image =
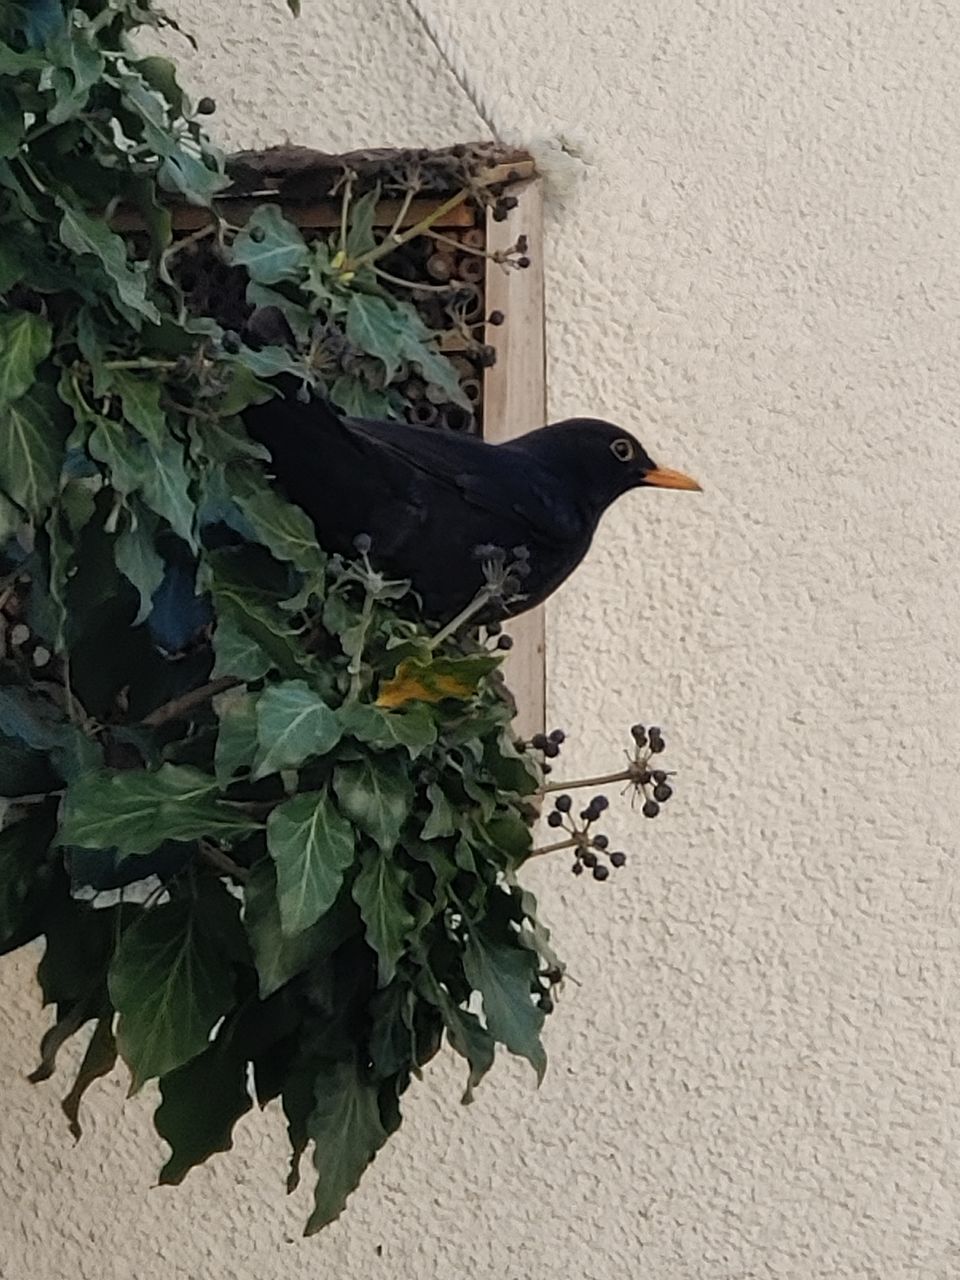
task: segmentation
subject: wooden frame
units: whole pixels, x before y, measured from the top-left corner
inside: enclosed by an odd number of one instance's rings
[[[482,284],[485,321],[479,321],[484,342],[496,350],[496,363],[483,369],[480,426],[482,437],[497,444],[546,423],[542,186],[532,160],[525,153],[493,148],[483,179],[518,201],[507,217],[499,221],[464,202],[446,211],[432,225],[452,236],[479,229],[485,250],[507,253],[524,234],[530,266],[520,269],[487,259]],[[262,152],[241,153],[227,162],[236,186],[217,199],[218,210],[232,225],[241,225],[262,203],[275,203],[295,225],[310,233],[339,226],[342,205],[335,188],[344,171],[375,173],[377,167],[409,156],[440,174],[439,184],[409,203],[387,196],[378,205],[373,223],[379,227],[412,228],[446,202],[451,190],[442,188],[445,159],[459,149],[430,153],[370,151],[335,157],[297,147],[281,147]],[[514,644],[505,661],[504,673],[517,704],[516,729],[526,739],[545,729],[545,659],[544,612],[541,606],[508,623]],[[183,237],[201,229],[212,220],[208,209],[177,203],[170,208],[174,233]],[[143,217],[138,211],[121,207],[112,216],[112,225],[121,232],[143,229]],[[467,351],[468,341],[453,331],[441,338],[440,348],[451,355]],[[492,326],[488,317],[499,310],[504,323]]]
[[[498,309],[506,317],[502,326],[486,325],[486,342],[497,349],[497,362],[484,372],[483,437],[497,444],[546,423],[546,395],[542,184],[533,178],[510,189],[520,202],[507,220],[497,223],[488,212],[486,231],[486,249],[495,251],[508,249],[522,232],[528,238],[530,266],[523,271],[506,270],[488,259],[485,294],[487,316]],[[545,637],[544,610],[541,605],[508,624],[515,643],[504,665],[504,674],[517,702],[517,729],[525,739],[545,729]]]

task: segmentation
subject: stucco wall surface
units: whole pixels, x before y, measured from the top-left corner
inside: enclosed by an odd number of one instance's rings
[[[563,863],[530,874],[574,977],[547,1032],[552,1067],[538,1093],[528,1072],[505,1058],[469,1110],[458,1108],[459,1067],[444,1058],[410,1094],[407,1124],[370,1171],[343,1218],[315,1241],[297,1241],[306,1199],[281,1196],[282,1122],[270,1114],[241,1123],[236,1148],[174,1189],[150,1189],[162,1152],[149,1127],[149,1096],[122,1107],[123,1082],[98,1083],[88,1096],[86,1137],[72,1149],[56,1106],[57,1082],[34,1089],[23,1081],[41,1026],[26,956],[1,965],[0,1272],[4,1280],[406,1280],[459,1277],[481,1280],[950,1280],[960,1274],[960,903],[958,899],[960,540],[960,235],[960,8],[933,0],[645,0],[543,0],[539,5],[418,0],[497,128],[532,136],[577,133],[589,162],[581,187],[550,208],[547,251],[550,414],[594,411],[631,425],[658,459],[697,474],[705,494],[636,493],[610,514],[586,565],[549,607],[550,720],[567,728],[572,775],[618,760],[618,736],[635,718],[664,724],[679,794],[655,824],[615,806],[609,828],[632,862],[605,886],[574,881]],[[402,5],[306,0],[299,25],[265,3],[204,3],[179,6],[202,47],[184,62],[188,80],[217,96],[229,146],[291,138],[336,149],[367,143],[435,143],[488,132],[457,79]]]

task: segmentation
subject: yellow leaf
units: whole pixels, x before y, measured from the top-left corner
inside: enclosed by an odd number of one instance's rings
[[[460,659],[406,660],[401,662],[393,676],[382,684],[376,705],[383,708],[393,709],[415,700],[437,703],[447,698],[467,700],[474,694],[481,679],[499,664],[500,658],[478,655]]]

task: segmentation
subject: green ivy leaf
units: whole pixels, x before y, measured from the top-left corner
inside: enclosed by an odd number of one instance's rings
[[[78,726],[66,719],[61,709],[38,692],[15,686],[2,686],[0,690],[0,733],[19,740],[32,750],[47,753],[57,772],[67,781],[100,764],[100,751]]]
[[[421,704],[402,712],[388,712],[369,704],[353,703],[344,705],[339,712],[344,731],[362,742],[383,749],[400,746],[407,750],[413,760],[437,741],[436,723],[428,707]]]
[[[468,1062],[469,1068],[468,1078],[462,1101],[466,1105],[473,1101],[473,1091],[493,1065],[495,1057],[495,1041],[490,1033],[473,1013],[460,1007],[430,970],[423,970],[425,994],[440,1010],[449,1041],[454,1050]]]
[[[108,981],[110,997],[120,1016],[117,1031],[117,1047],[132,1073],[131,1093],[139,1089],[147,1079],[168,1074],[205,1050],[212,1027],[234,1004],[234,979],[231,963],[222,946],[219,930],[211,927],[203,899],[196,901],[175,901],[147,911],[123,933],[110,966]]]
[[[413,797],[413,786],[402,760],[392,756],[381,756],[374,761],[369,758],[340,764],[334,771],[334,787],[342,812],[364,832],[374,839],[382,851],[389,852],[397,845],[401,828],[409,813]]]
[[[333,803],[327,790],[296,795],[272,811],[267,821],[267,848],[276,866],[278,903],[283,934],[294,935],[307,929],[331,908],[340,890],[346,870],[353,862],[355,851],[355,832]]]
[[[337,1218],[345,1206],[348,1196],[357,1186],[363,1173],[388,1136],[380,1117],[377,1086],[367,1080],[356,1063],[339,1062],[321,1065],[314,1086],[314,1106],[307,1121],[307,1134],[315,1143],[314,1161],[318,1176],[313,1210],[306,1225],[305,1234],[310,1236]]]
[[[40,516],[51,503],[55,495],[63,458],[63,449],[69,429],[67,411],[51,388],[45,384],[36,384],[29,392],[0,412],[0,486],[9,497],[31,516]]]
[[[539,1083],[546,1069],[546,1056],[540,1038],[544,1015],[533,1003],[531,990],[537,971],[537,962],[532,953],[523,949],[491,941],[478,930],[470,928],[463,960],[464,974],[473,987],[481,993],[485,1018],[490,1034],[514,1053],[527,1059],[535,1069]]]
[[[252,774],[255,780],[280,770],[300,766],[309,756],[326,754],[338,743],[342,732],[337,715],[303,680],[285,682],[266,688],[257,702],[257,716],[259,748]]]
[[[184,447],[171,436],[158,448],[148,447],[149,463],[142,480],[141,489],[144,500],[158,514],[167,520],[173,530],[195,551],[198,546],[195,530],[195,509],[190,490],[190,477],[186,469]]]
[[[362,350],[377,358],[384,366],[387,381],[392,380],[398,370],[401,358],[402,334],[394,310],[384,298],[353,292],[349,298],[346,317],[346,334],[349,341]]]
[[[14,93],[6,88],[0,86],[0,157],[7,158],[16,156],[20,148],[26,129],[24,114]]]
[[[168,438],[166,414],[160,404],[161,384],[154,379],[144,378],[126,370],[112,370],[111,374],[112,388],[119,393],[125,420],[132,426],[156,449],[162,449]]]
[[[184,114],[184,96],[176,78],[176,67],[170,60],[158,56],[152,56],[139,59],[132,65],[151,88],[163,97],[175,116]]]
[[[92,88],[98,81],[104,69],[104,58],[91,39],[89,32],[81,28],[65,34],[49,45],[52,57],[57,65],[50,77],[56,100],[47,113],[48,122],[57,126],[78,115],[87,103]]]
[[[178,1185],[191,1169],[216,1153],[231,1150],[233,1126],[254,1105],[247,1086],[247,1056],[243,1045],[235,1033],[236,1023],[228,1020],[213,1042],[195,1057],[160,1079],[161,1102],[154,1115],[155,1129],[171,1148],[171,1155],[160,1171],[160,1185]]]
[[[230,258],[234,264],[244,266],[252,280],[262,285],[271,285],[287,280],[295,281],[302,278],[308,266],[309,252],[306,244],[297,228],[287,221],[276,206],[264,205],[257,209],[233,241]]]
[[[214,771],[220,787],[225,788],[232,782],[238,772],[249,770],[257,748],[256,696],[245,692],[231,691],[220,698],[217,710],[219,725],[214,757]]]
[[[382,852],[364,854],[362,868],[354,883],[353,897],[359,907],[366,929],[367,941],[378,957],[378,980],[381,987],[386,986],[395,975],[397,963],[406,949],[408,936],[415,922],[406,905],[405,894],[408,877],[391,855]]]
[[[121,305],[131,322],[137,324],[144,318],[156,324],[160,323],[161,316],[155,305],[146,297],[146,275],[143,269],[137,270],[128,263],[124,241],[120,236],[111,231],[103,219],[91,216],[57,196],[57,203],[62,212],[60,227],[60,237],[64,246],[80,256],[91,255],[98,259],[108,276],[114,300]]]
[[[117,567],[136,589],[140,598],[140,605],[132,625],[136,626],[144,622],[151,612],[153,596],[163,581],[165,573],[165,562],[155,549],[155,523],[145,518],[147,513],[141,512],[135,523],[130,522],[118,532],[114,546],[115,559]]]
[[[229,569],[226,561],[208,556],[208,563],[212,562],[213,572],[210,583],[218,619],[222,622],[227,615],[235,628],[255,641],[283,677],[312,677],[316,666],[300,646],[298,634],[279,610],[277,603],[261,591],[245,582]],[[225,670],[222,674],[239,674]]]
[[[319,549],[313,524],[304,511],[286,501],[272,488],[242,482],[234,487],[235,500],[252,525],[257,537],[278,559],[291,562],[303,572],[316,575],[322,572],[326,557]]]
[[[382,420],[397,416],[393,403],[384,392],[374,390],[361,380],[351,374],[341,374],[335,379],[328,392],[330,398],[347,416]]]
[[[155,772],[136,770],[106,771],[79,777],[67,790],[58,842],[92,848],[117,848],[124,853],[150,853],[166,840],[187,841],[207,836],[222,837],[246,834],[259,825],[232,805],[217,799],[217,780],[191,767],[164,764]]]
[[[272,860],[267,857],[256,864],[244,886],[244,925],[254,953],[261,999],[266,999],[296,975],[335,951],[340,944],[359,930],[360,926],[355,907],[347,893],[341,893],[332,907],[311,926],[296,934],[286,934],[282,927],[277,892],[277,870]]]
[[[442,837],[455,834],[462,821],[445,794],[437,784],[431,783],[427,788],[427,799],[430,806],[430,813],[421,831],[421,836],[424,841],[430,841]]]
[[[353,259],[372,250],[377,245],[373,231],[376,211],[380,196],[380,184],[353,202],[350,209],[350,222],[345,246],[347,258]]]
[[[214,678],[230,675],[242,680],[251,681],[262,678],[271,668],[271,660],[254,638],[241,628],[236,611],[221,608],[218,613],[213,642],[216,659],[212,674]]]
[[[25,311],[13,311],[0,314],[0,408],[5,408],[10,402],[18,400],[32,387],[36,379],[37,366],[48,356],[52,348],[52,327],[44,317]]]

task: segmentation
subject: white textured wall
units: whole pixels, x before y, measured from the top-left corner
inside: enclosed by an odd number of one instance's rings
[[[550,608],[550,717],[571,733],[570,766],[592,771],[619,751],[607,741],[634,718],[661,720],[680,776],[676,799],[656,824],[617,815],[616,838],[637,854],[606,886],[574,882],[563,865],[536,868],[545,911],[576,977],[549,1027],[550,1073],[537,1094],[527,1073],[504,1061],[467,1112],[456,1106],[459,1071],[442,1062],[410,1096],[407,1126],[378,1160],[342,1220],[314,1241],[296,1242],[305,1204],[282,1199],[280,1123],[248,1117],[235,1150],[174,1189],[149,1189],[161,1153],[142,1102],[122,1108],[119,1082],[93,1087],[84,1142],[71,1150],[51,1086],[21,1084],[39,1028],[27,964],[5,961],[0,1026],[4,1103],[0,1116],[0,1272],[4,1280],[296,1280],[309,1278],[525,1280],[951,1280],[960,1274],[958,759],[960,280],[960,10],[937,0],[647,0],[422,2],[443,40],[457,47],[497,126],[536,135],[575,130],[595,162],[579,194],[551,216],[547,267],[551,413],[602,412],[636,428],[657,457],[700,476],[705,495],[634,494],[608,520],[588,563]],[[480,118],[399,3],[306,0],[299,26],[263,3],[205,3],[180,6],[203,46],[187,76],[220,99],[231,146],[290,138],[336,149],[362,143],[434,143],[483,133]]]

